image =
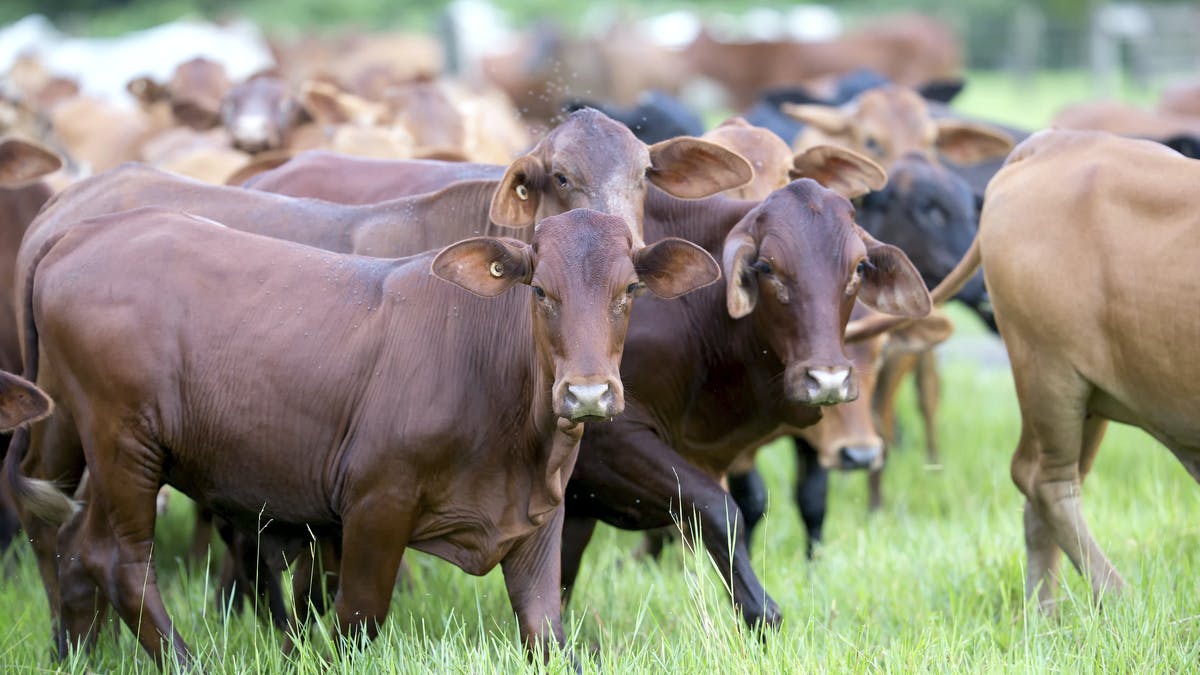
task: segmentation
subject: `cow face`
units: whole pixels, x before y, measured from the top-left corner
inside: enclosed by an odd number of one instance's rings
[[[923,98],[913,90],[891,86],[869,90],[841,108],[815,105],[786,106],[785,111],[811,126],[798,141],[802,144],[833,143],[867,154],[885,167],[891,179],[886,189],[864,199],[859,215],[860,222],[873,235],[896,244],[908,254],[930,287],[938,284],[965,253],[978,229],[978,209],[972,189],[963,179],[940,164],[939,157],[946,157],[957,164],[966,165],[1005,156],[1013,145],[1004,133],[975,123],[951,119],[933,119]],[[987,307],[981,275],[964,287],[957,297],[973,307]]]
[[[754,178],[745,185],[725,191],[726,195],[734,198],[759,201],[763,199],[772,191],[787,184],[792,178],[789,173],[793,165],[792,151],[780,138],[765,128],[754,126],[741,117],[733,117],[705,134],[704,138],[744,157],[751,165],[754,171]]]
[[[611,418],[623,411],[624,403],[619,367],[630,311],[635,297],[645,289],[663,298],[672,298],[717,281],[721,270],[709,254],[692,243],[672,237],[635,250],[627,223],[622,218],[587,210],[575,210],[540,221],[532,245],[501,238],[476,238],[457,243],[443,250],[433,262],[434,274],[482,296],[497,296],[520,282],[531,286],[533,334],[539,360],[546,372],[553,374],[552,409],[557,416],[574,421]]]
[[[873,414],[873,402],[880,365],[885,354],[901,354],[922,352],[946,340],[953,331],[953,325],[947,317],[936,309],[931,314],[894,331],[847,345],[846,351],[858,375],[859,399],[827,408],[819,423],[802,430],[799,435],[815,449],[819,464],[828,469],[853,470],[876,470],[882,468],[886,458],[886,446],[878,433]],[[857,319],[867,315],[867,309],[859,303],[851,317]]]
[[[539,219],[576,208],[589,208],[621,217],[629,224],[635,247],[641,247],[643,240],[643,210],[648,181],[677,197],[686,198],[706,197],[748,182],[754,176],[750,165],[740,156],[715,144],[696,138],[682,137],[647,146],[637,139],[627,128],[595,110],[585,109],[573,113],[530,152],[512,163],[503,177],[491,204],[490,217],[495,224],[511,227],[527,227]]]
[[[952,270],[970,247],[978,228],[978,214],[975,195],[967,183],[943,166],[920,156],[912,156],[899,163],[890,175],[888,184],[883,190],[864,196],[858,211],[858,221],[868,232],[880,239],[892,243],[905,251],[929,287],[934,287]],[[984,303],[985,292],[981,274],[976,276],[955,297],[974,307]]]
[[[268,74],[258,74],[231,88],[222,101],[221,110],[222,123],[231,135],[235,147],[248,153],[256,153],[280,148],[286,143],[290,134],[296,127],[310,119],[304,109],[290,93],[282,78]]]
[[[729,314],[736,319],[750,315],[757,335],[768,344],[785,366],[783,382],[785,397],[792,402],[824,405],[853,400],[858,393],[851,363],[844,353],[842,334],[856,298],[869,307],[895,316],[922,317],[930,311],[930,295],[913,266],[899,249],[879,242],[854,223],[852,206],[845,198],[811,180],[802,178],[775,192],[744,217],[726,237],[723,254]]]

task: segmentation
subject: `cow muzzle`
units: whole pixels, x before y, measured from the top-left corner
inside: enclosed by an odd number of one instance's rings
[[[831,405],[855,400],[858,395],[857,381],[850,367],[844,366],[828,366],[826,367],[806,367],[799,377],[789,377],[788,397],[797,402],[812,405]]]
[[[556,397],[558,404],[556,412],[561,417],[574,421],[601,420],[612,418],[623,411],[623,396],[619,387],[608,381],[566,384],[560,388],[560,395]]]
[[[849,445],[839,448],[838,454],[839,468],[843,470],[876,470],[882,468],[884,461],[884,455],[882,445]]]

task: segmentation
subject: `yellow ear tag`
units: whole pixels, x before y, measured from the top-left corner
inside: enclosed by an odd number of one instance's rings
[[[493,277],[497,278],[501,278],[503,275],[503,267],[499,261],[492,261],[489,266],[489,272]]]
[[[518,198],[523,201],[527,200],[529,196],[528,188],[523,184],[519,184],[514,188]]]

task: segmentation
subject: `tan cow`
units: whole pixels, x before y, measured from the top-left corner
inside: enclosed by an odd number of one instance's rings
[[[1021,436],[1011,466],[1012,478],[1025,497],[1025,537],[1028,555],[1025,592],[1047,609],[1052,608],[1061,549],[1090,582],[1095,599],[1121,590],[1125,584],[1090,532],[1083,517],[1080,488],[1092,465],[1109,420],[1141,427],[1169,448],[1194,479],[1200,480],[1200,422],[1193,405],[1200,397],[1200,361],[1190,354],[1200,340],[1200,315],[1179,308],[1200,295],[1200,283],[1190,266],[1177,262],[1189,259],[1200,223],[1193,186],[1200,184],[1200,164],[1156,143],[1088,131],[1050,130],[1037,133],[1017,147],[989,186],[976,247],[946,282],[959,283],[982,263],[1002,336],[1008,349],[1022,418]],[[935,301],[954,289],[934,290]]]

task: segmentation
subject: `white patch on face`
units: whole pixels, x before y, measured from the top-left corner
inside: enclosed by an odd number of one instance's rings
[[[241,141],[263,142],[267,140],[271,121],[266,114],[248,114],[237,117],[232,130],[233,135]]]

